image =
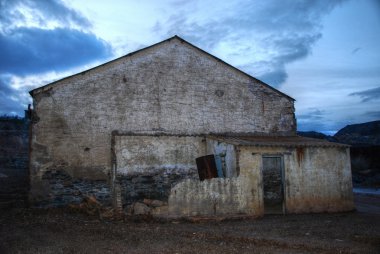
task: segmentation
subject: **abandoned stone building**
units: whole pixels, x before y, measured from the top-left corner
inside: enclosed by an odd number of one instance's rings
[[[267,213],[296,213],[345,211],[353,209],[353,202],[349,150],[349,146],[296,136],[294,99],[228,64],[177,36],[166,40],[91,69],[30,91],[33,101],[30,170],[30,202],[42,206],[56,206],[79,202],[86,195],[93,195],[102,203],[131,208],[145,201],[151,215],[169,217],[198,216],[232,216],[236,215],[261,216]],[[196,158],[204,158],[212,154],[219,173],[215,176],[202,180]]]

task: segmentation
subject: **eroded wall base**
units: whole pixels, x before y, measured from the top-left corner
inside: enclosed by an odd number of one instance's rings
[[[171,191],[169,199],[169,205],[168,216],[173,217],[200,216],[228,216],[243,215],[258,216],[260,215],[255,208],[255,201],[252,196],[252,192],[249,191],[251,187],[251,183],[250,179],[242,177],[237,177],[235,178],[215,178],[208,180],[201,181],[188,179],[176,185]]]
[[[84,198],[92,196],[96,198],[99,202],[105,206],[110,206],[111,204],[110,187],[108,182],[104,180],[92,180],[72,177],[64,171],[60,170],[51,170],[44,173],[41,180],[36,180],[33,185],[35,187],[30,191],[31,198],[30,198],[32,206],[41,207],[63,207],[72,204],[78,204],[82,202]]]
[[[195,169],[190,172],[186,173],[182,173],[177,172],[175,173],[165,172],[162,170],[154,174],[121,175],[117,176],[117,179],[121,187],[122,195],[122,201],[124,206],[134,204],[132,203],[142,201],[145,199],[159,200],[164,202],[168,201],[171,190],[175,185],[187,179],[193,179],[197,180],[198,176]]]
[[[227,144],[222,144],[214,142],[207,142],[204,137],[194,136],[162,136],[140,135],[120,135],[115,137],[115,152],[117,167],[118,181],[121,185],[124,205],[131,209],[143,210],[156,216],[167,217],[210,216],[233,216],[237,215],[254,216],[260,216],[261,212],[260,205],[260,198],[255,197],[261,193],[257,189],[260,172],[251,164],[246,165],[237,172],[236,167],[236,152],[234,148]],[[232,177],[211,179],[200,182],[195,163],[197,157],[203,156],[216,149],[234,160],[227,160]],[[165,207],[153,207],[142,209],[147,200],[153,200],[160,201],[168,205]]]
[[[121,169],[118,176],[122,185],[124,205],[129,205],[149,199],[161,201],[168,205],[164,208],[152,208],[149,212],[154,215],[168,217],[207,216],[231,216],[240,215],[260,217],[264,215],[265,208],[263,193],[263,157],[268,156],[280,157],[283,165],[282,174],[284,196],[283,207],[280,212],[291,213],[334,212],[353,210],[352,188],[349,155],[347,148],[335,147],[267,147],[241,146],[234,144],[226,144],[221,141],[204,139],[200,137],[154,136],[124,136],[119,138],[115,148],[118,163]],[[232,177],[216,178],[200,181],[195,170],[195,157],[205,155],[210,151],[225,155],[229,171],[233,172]]]

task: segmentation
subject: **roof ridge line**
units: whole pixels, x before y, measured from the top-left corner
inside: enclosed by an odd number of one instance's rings
[[[59,82],[73,77],[79,75],[85,74],[87,72],[106,65],[117,61],[125,57],[131,56],[137,53],[159,45],[169,41],[173,39],[177,39],[187,44],[197,50],[209,56],[231,68],[248,77],[249,78],[253,79],[258,82],[262,85],[274,91],[275,92],[292,100],[295,101],[295,99],[273,87],[243,71],[232,65],[219,58],[204,50],[192,44],[176,34],[164,40],[146,47],[137,50],[117,58],[91,68],[74,74],[52,82],[40,87],[34,89],[29,91],[29,94],[33,97],[34,95],[42,90]]]

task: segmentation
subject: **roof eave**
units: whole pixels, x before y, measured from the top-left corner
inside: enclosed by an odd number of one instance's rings
[[[76,76],[85,74],[85,73],[98,68],[117,61],[121,59],[126,57],[131,56],[139,52],[153,47],[162,44],[175,38],[182,40],[181,38],[176,35],[167,39],[151,45],[132,52],[104,63],[91,68],[83,71],[63,78],[52,82],[40,87],[34,89],[29,91],[29,94],[33,97],[35,94],[40,92],[46,88],[64,80],[66,80]]]

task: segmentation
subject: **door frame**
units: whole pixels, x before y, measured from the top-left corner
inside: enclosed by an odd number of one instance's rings
[[[261,175],[263,183],[262,184],[262,194],[263,192],[262,198],[262,202],[264,209],[264,214],[265,216],[265,211],[264,192],[264,178],[263,180],[264,175],[263,170],[264,172],[263,158],[280,158],[281,162],[280,161],[281,168],[280,173],[281,171],[281,182],[283,199],[282,204],[282,214],[286,214],[286,197],[285,192],[286,194],[285,175],[285,171],[284,154],[262,154],[261,157]]]

